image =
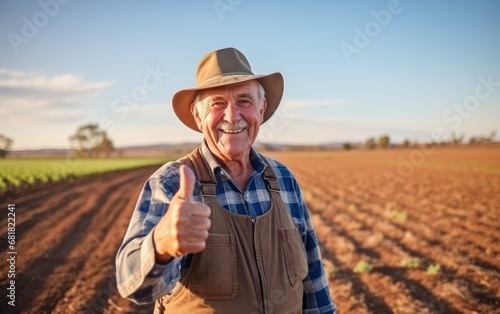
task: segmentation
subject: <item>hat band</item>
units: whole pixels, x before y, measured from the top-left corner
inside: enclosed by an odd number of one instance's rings
[[[246,73],[231,73],[229,74],[221,75],[213,77],[209,79],[198,85],[198,88],[205,88],[214,87],[222,85],[226,85],[245,81],[258,78],[261,77],[252,74]]]

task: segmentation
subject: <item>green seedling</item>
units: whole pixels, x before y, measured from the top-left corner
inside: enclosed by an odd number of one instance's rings
[[[370,272],[373,268],[373,267],[369,262],[365,261],[361,261],[357,263],[353,270],[354,273],[366,273]]]
[[[439,264],[430,264],[427,268],[427,269],[425,273],[427,275],[433,276],[439,274],[441,269]]]
[[[403,223],[407,221],[408,217],[408,213],[405,211],[404,211],[395,210],[391,212],[392,219],[393,218],[398,221]]]
[[[418,258],[404,258],[401,262],[401,266],[407,268],[419,268],[420,266],[420,259]]]

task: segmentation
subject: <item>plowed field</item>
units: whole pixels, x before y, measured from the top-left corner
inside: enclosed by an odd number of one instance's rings
[[[422,149],[363,152],[273,154],[291,168],[301,185],[323,249],[323,257],[332,270],[330,278],[331,293],[341,313],[500,313],[500,148],[457,148],[428,150]],[[354,274],[353,270],[359,261],[366,261],[373,267],[370,272]],[[428,265],[439,265],[440,269],[435,275],[427,274]]]
[[[288,153],[273,153],[272,156],[289,166],[297,177],[312,216],[322,248],[324,260],[330,273],[331,293],[341,313],[497,313],[500,306],[500,148],[457,148],[450,149]],[[118,172],[2,194],[0,281],[2,288],[0,313],[152,313],[151,306],[138,307],[118,296],[114,276],[114,257],[125,232],[139,192],[145,180],[157,167]],[[15,203],[16,221],[16,308],[8,306],[6,296],[8,262],[7,245],[7,206]],[[371,271],[359,273],[352,271],[361,260],[372,266]]]
[[[7,203],[15,204],[16,220],[16,304],[15,309],[7,304],[5,288],[2,289],[1,313],[125,313],[152,313],[151,307],[138,307],[118,295],[116,287],[114,258],[125,232],[139,193],[145,181],[157,166],[105,174],[63,183],[34,188],[2,196],[2,215],[7,218]],[[1,234],[2,241],[0,267],[2,274],[0,284],[5,287],[7,282],[4,271],[10,268],[6,261],[8,257],[5,243],[7,222],[2,218]]]

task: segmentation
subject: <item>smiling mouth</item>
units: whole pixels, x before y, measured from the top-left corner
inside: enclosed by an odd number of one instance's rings
[[[238,129],[229,129],[223,130],[225,129],[220,129],[218,130],[226,134],[237,134],[242,132],[246,129],[245,128],[242,128]]]

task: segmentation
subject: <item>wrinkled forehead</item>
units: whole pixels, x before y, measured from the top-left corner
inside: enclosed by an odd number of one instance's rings
[[[203,99],[217,97],[221,97],[225,98],[231,96],[235,97],[238,96],[245,95],[257,97],[258,95],[258,85],[256,80],[251,80],[246,82],[228,85],[220,87],[212,88],[201,91],[201,98]]]

